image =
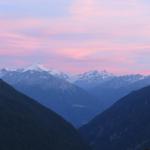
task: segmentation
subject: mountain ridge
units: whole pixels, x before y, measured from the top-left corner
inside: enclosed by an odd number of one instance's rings
[[[124,97],[118,101],[112,106],[101,114],[96,116],[93,120],[86,125],[81,128],[80,131],[84,138],[89,142],[93,149],[93,150],[97,150],[101,149],[106,150],[110,150],[117,149],[126,150],[130,149],[135,150],[142,150],[150,147],[150,141],[148,141],[150,138],[150,126],[149,128],[150,122],[149,120],[150,116],[149,108],[150,106],[150,85],[148,86],[143,88],[139,90],[131,92],[130,94]]]

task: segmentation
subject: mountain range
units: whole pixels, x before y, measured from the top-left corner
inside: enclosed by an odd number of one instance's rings
[[[77,127],[82,125],[86,123],[99,112],[100,106],[98,99],[91,95],[86,91],[75,85],[63,79],[58,78],[58,77],[51,74],[44,67],[38,66],[33,66],[25,69],[13,70],[9,70],[3,69],[1,72],[1,77],[2,79],[10,84],[18,90],[23,93],[38,101],[38,102],[51,109],[59,114],[75,126]]]
[[[89,93],[92,94],[99,99],[100,99],[102,105],[104,110],[108,108],[121,98],[125,96],[131,92],[135,90],[137,90],[146,86],[150,85],[150,76],[136,75],[126,75],[122,76],[117,76],[108,81],[104,82],[93,88],[89,90]]]
[[[61,117],[49,109],[46,108],[32,99],[24,95],[17,91],[6,83],[0,79],[0,149],[3,150],[61,150],[59,149],[66,150],[89,150],[90,148],[84,143],[79,134],[72,126]]]
[[[52,69],[48,69],[43,66],[44,65],[36,64],[25,68],[17,69],[13,69],[13,70],[5,68],[0,70],[0,78],[1,78],[10,84],[18,90],[36,100],[45,106],[51,109],[59,114],[74,125],[74,126],[79,127],[85,124],[92,119],[97,115],[105,110],[111,106],[119,99],[123,97],[133,91],[144,87],[150,84],[150,76],[140,75],[141,74],[121,75],[115,75],[106,71],[91,71],[80,74],[75,75],[66,73]]]

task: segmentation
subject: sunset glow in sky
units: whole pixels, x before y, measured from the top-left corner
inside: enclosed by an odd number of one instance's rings
[[[76,73],[91,70],[107,70],[114,73],[139,73],[150,74],[150,0],[0,0],[0,68],[5,67],[23,67],[35,63],[41,63],[50,68]]]

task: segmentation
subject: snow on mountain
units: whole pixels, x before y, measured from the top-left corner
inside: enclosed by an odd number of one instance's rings
[[[49,69],[44,66],[45,65],[39,64],[36,64],[32,65],[28,67],[23,69],[23,72],[31,71],[34,72],[32,71],[41,72],[48,72],[49,74],[54,76],[58,78],[67,80],[69,77],[68,75],[60,71],[53,69]]]
[[[132,75],[133,74],[129,75],[116,76],[110,80],[101,85],[102,87],[117,88],[115,89],[127,86],[136,82],[142,80],[146,78],[146,76],[138,74],[134,74]]]
[[[133,83],[140,80],[144,79],[146,76],[139,74],[133,74],[129,75],[125,75],[121,76],[120,77],[121,78],[125,81],[131,83]],[[118,77],[118,78],[119,78],[119,77]]]
[[[85,89],[91,88],[98,85],[99,84],[113,78],[114,76],[113,74],[109,73],[108,72],[104,70],[105,71],[99,71],[93,70],[95,71],[84,72],[86,73],[75,75],[77,76],[72,76],[74,77],[70,78],[70,81],[81,87]]]
[[[7,72],[14,71],[12,69],[4,68],[5,69],[1,69],[0,72],[0,78],[6,74]]]
[[[23,69],[23,72],[32,71],[37,71],[41,72],[42,71],[46,71],[46,72],[50,70],[48,69],[42,65],[40,64],[34,64],[32,65],[27,67]]]
[[[101,79],[104,80],[109,78],[113,76],[113,74],[109,73],[108,72],[104,70],[105,71],[99,71],[96,70],[92,71],[86,72],[82,74],[79,74],[77,80],[86,80],[87,82],[91,82],[91,80],[97,80]]]
[[[48,71],[50,72],[49,73],[52,75],[61,79],[67,80],[68,82],[69,76],[69,75],[63,72],[56,70],[52,69]]]
[[[75,84],[85,89],[86,88],[91,88],[96,86],[102,83],[113,79],[116,81],[116,77],[118,79],[117,84],[121,84],[119,82],[119,80],[126,82],[132,83],[145,78],[145,76],[141,75],[128,75],[118,76],[108,72],[104,70],[103,71],[99,71],[95,70],[79,74],[70,74],[66,73],[53,69],[46,68],[44,65],[40,64],[34,64],[27,67],[18,69],[11,69],[5,68],[0,70],[0,77],[1,77],[7,72],[24,72],[22,73],[29,72],[31,73],[36,72],[46,72],[53,76],[57,77],[57,78],[65,80]]]

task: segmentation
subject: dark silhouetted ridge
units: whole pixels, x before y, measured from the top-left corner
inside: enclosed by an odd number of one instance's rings
[[[94,150],[100,150],[98,149],[107,150],[142,150],[146,148],[150,148],[150,86],[149,86],[137,91],[135,91],[120,100],[116,103],[109,109],[105,111],[105,112],[98,116],[88,124],[81,128],[80,130],[85,139],[90,143]]]
[[[59,116],[53,112],[31,99],[24,95],[18,92],[6,83],[0,79],[0,150],[89,150],[88,146],[85,145],[76,131],[72,126]]]

